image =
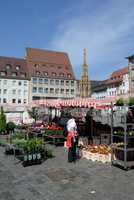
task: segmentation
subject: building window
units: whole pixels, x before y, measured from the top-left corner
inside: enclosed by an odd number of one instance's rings
[[[19,70],[20,69],[20,65],[16,65],[16,70]]]
[[[63,67],[59,66],[58,65],[58,69],[61,69]]]
[[[71,81],[71,86],[74,86],[74,81]]]
[[[12,99],[12,103],[16,103],[16,99]]]
[[[22,84],[21,80],[20,82],[19,80],[18,85],[21,86]]]
[[[7,83],[7,80],[4,80],[4,85],[8,84]]]
[[[52,76],[56,76],[56,73],[54,72],[52,72]]]
[[[66,93],[68,96],[69,92],[69,89],[66,89]]]
[[[65,93],[64,92],[64,89],[61,89],[61,94]]]
[[[39,67],[39,64],[34,64],[34,67],[37,68]]]
[[[37,84],[37,78],[33,78],[33,84]]]
[[[66,81],[66,85],[69,86],[69,81]]]
[[[70,78],[72,77],[71,74],[67,74],[67,77]]]
[[[12,76],[15,77],[17,76],[17,72],[12,72]]]
[[[64,73],[60,73],[60,76],[63,77],[64,77]]]
[[[6,76],[7,73],[5,71],[1,71],[0,74],[2,76]]]
[[[39,87],[38,90],[39,93],[43,93],[43,88]]]
[[[12,90],[12,94],[16,94],[16,90],[14,90],[16,89]]]
[[[11,69],[11,65],[10,64],[6,64],[6,69]]]
[[[3,98],[3,103],[7,103],[7,102],[6,98]]]
[[[22,103],[21,102],[21,99],[18,99],[18,104]]]
[[[44,88],[44,93],[48,93],[48,88]]]
[[[59,88],[56,88],[55,91],[56,94],[60,93],[59,92]]]
[[[20,73],[20,75],[23,79],[24,78],[26,77],[26,73]]]
[[[131,76],[134,77],[134,68],[132,68],[131,71]]]
[[[16,84],[16,80],[13,80],[12,83],[12,85],[15,85]]]
[[[50,88],[50,92],[51,94],[54,93],[54,88]]]
[[[44,75],[47,76],[48,76],[48,72],[44,72]]]
[[[21,90],[18,90],[18,95],[21,95]]]
[[[1,88],[0,90],[0,95],[1,93]]]
[[[48,79],[44,79],[44,84],[48,84]]]
[[[61,85],[64,85],[64,80],[61,80]]]
[[[4,89],[3,92],[3,94],[7,94],[7,89]]]
[[[24,81],[24,86],[27,86],[27,81]]]
[[[50,80],[50,85],[54,85],[54,80]]]
[[[1,97],[0,99],[0,104],[1,102]]]
[[[71,93],[73,96],[74,92],[74,89],[71,89]]]
[[[56,85],[59,85],[59,80],[57,80],[55,81]]]
[[[124,83],[123,81],[122,86],[125,86],[125,82]]]
[[[40,72],[38,71],[36,71],[36,75],[39,76],[40,74]]]
[[[26,104],[27,102],[26,98],[25,100],[24,98],[23,103]]]
[[[43,84],[43,79],[41,78],[39,78],[39,84]]]
[[[27,90],[24,90],[24,96],[28,95],[27,94]]]
[[[33,87],[33,88],[32,92],[35,93],[37,92],[37,87]]]

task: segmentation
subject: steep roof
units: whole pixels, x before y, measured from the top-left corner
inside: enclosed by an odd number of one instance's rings
[[[75,79],[75,78],[71,64],[67,53],[54,51],[45,50],[32,48],[26,48],[26,53],[25,57],[27,61],[30,74],[32,76],[37,77],[35,76],[44,77],[65,79]]]
[[[120,84],[118,83],[122,82],[123,78],[123,74],[124,75],[128,73],[128,66],[126,67],[124,67],[120,69],[113,72],[107,82],[107,84],[117,84],[115,83]]]
[[[52,64],[59,64],[70,65],[70,63],[69,59],[68,54],[64,52],[60,52],[47,50],[32,48],[26,48],[26,58],[28,58],[30,60],[40,61]]]
[[[29,75],[27,65],[25,60],[23,59],[11,57],[6,57],[0,56],[0,78],[5,78],[5,79],[7,78],[16,79],[29,80]]]
[[[126,67],[124,67],[118,70],[114,71],[111,75],[111,77],[121,76],[128,73],[128,66]]]

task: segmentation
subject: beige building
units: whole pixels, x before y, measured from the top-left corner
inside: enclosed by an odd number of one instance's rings
[[[30,85],[30,91],[29,89],[30,97],[30,101],[34,100],[43,99],[67,98],[74,98],[76,95],[76,82],[72,67],[68,56],[67,53],[61,52],[50,51],[38,49],[31,48],[27,48],[25,57],[29,71],[29,74],[31,78]]]

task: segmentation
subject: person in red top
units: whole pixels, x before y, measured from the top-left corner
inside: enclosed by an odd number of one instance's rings
[[[68,148],[68,162],[75,162],[76,160],[76,153],[77,141],[77,137],[76,133],[73,128],[70,128],[70,129],[67,136],[67,140],[66,144]]]

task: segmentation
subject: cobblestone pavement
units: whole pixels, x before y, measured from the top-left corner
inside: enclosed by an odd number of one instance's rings
[[[0,200],[134,200],[134,170],[125,171],[113,166],[112,167],[108,164],[95,163],[84,159],[82,159],[75,163],[67,163],[67,154],[66,150],[62,147],[53,147],[55,157],[47,160],[43,164],[27,167],[23,167],[20,162],[12,156],[5,156],[3,152],[5,150],[0,146]]]

